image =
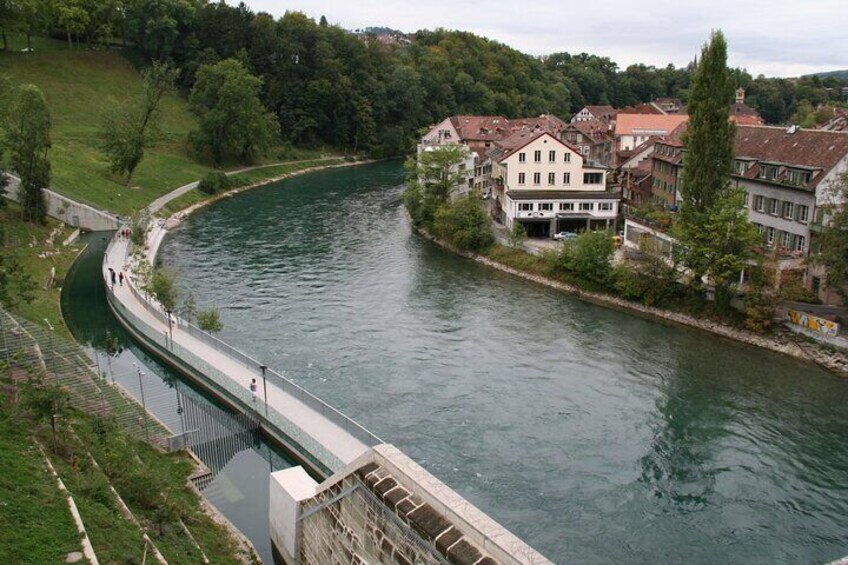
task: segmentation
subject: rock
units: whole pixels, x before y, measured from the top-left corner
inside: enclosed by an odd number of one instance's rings
[[[67,554],[65,562],[68,563],[76,563],[82,561],[84,557],[82,552],[72,552]]]

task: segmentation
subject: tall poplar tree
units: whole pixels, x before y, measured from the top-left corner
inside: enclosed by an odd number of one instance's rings
[[[41,91],[35,85],[27,84],[19,87],[14,94],[5,130],[4,144],[9,153],[9,161],[11,168],[20,178],[20,200],[23,210],[23,219],[30,221],[43,221],[47,211],[43,190],[50,183],[50,163],[46,154],[51,145],[50,136],[51,118],[46,101]]]
[[[692,284],[699,289],[705,275],[714,287],[717,307],[724,308],[729,305],[741,272],[757,238],[756,231],[748,221],[744,207],[742,190],[731,188],[730,179],[734,156],[735,124],[730,121],[730,106],[734,96],[735,84],[731,73],[727,66],[727,44],[722,33],[718,31],[712,34],[709,44],[704,46],[693,80],[689,100],[689,118],[687,130],[683,138],[686,149],[683,176],[683,202],[675,234],[681,246],[678,256],[692,274]]]

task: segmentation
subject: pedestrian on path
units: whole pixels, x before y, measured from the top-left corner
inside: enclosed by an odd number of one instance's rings
[[[113,288],[116,281],[116,274],[113,268],[109,267],[111,268],[108,268],[110,275],[111,285]]]
[[[250,384],[250,390],[252,394],[252,399],[254,403],[256,402],[257,398],[257,383],[255,378],[253,378]]]
[[[120,286],[123,286],[124,275],[125,274],[121,271],[118,276]]]

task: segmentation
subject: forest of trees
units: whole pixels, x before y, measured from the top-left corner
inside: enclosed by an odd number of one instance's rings
[[[5,46],[7,34],[49,34],[78,49],[122,45],[141,64],[159,60],[169,61],[180,70],[179,87],[189,92],[201,67],[234,58],[261,80],[260,101],[278,121],[283,142],[305,146],[329,145],[351,151],[365,151],[380,157],[406,152],[422,127],[455,113],[498,114],[513,117],[552,113],[565,118],[585,104],[608,104],[621,107],[665,96],[687,99],[694,65],[683,68],[634,65],[622,70],[608,58],[585,54],[556,53],[543,57],[531,57],[504,45],[466,32],[438,30],[417,32],[412,43],[387,46],[375,40],[363,40],[321,18],[317,21],[299,12],[288,12],[280,18],[252,11],[243,4],[235,6],[203,0],[0,0],[0,31]],[[838,99],[840,86],[848,83],[835,78],[769,79],[736,69],[733,79],[747,90],[747,100],[770,123],[786,123],[804,100],[813,106]]]

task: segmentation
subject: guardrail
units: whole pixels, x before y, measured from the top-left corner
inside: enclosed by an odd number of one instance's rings
[[[112,292],[106,292],[110,303],[137,331],[165,352],[169,352],[212,381],[215,385],[240,402],[246,410],[254,410],[253,396],[248,389],[234,382],[232,378],[187,349],[168,339],[167,332],[159,333],[138,317],[115,298]],[[383,443],[377,436],[341,412],[282,375],[266,366],[265,377],[269,383],[279,388],[329,420],[369,447]],[[343,467],[344,463],[305,432],[269,405],[266,418],[268,422],[305,450],[326,467],[334,471]],[[239,350],[184,320],[177,318],[176,322],[179,329],[227,356],[261,377],[263,364]],[[148,312],[164,325],[168,325],[168,315],[152,297],[144,296],[136,287],[133,277],[127,276],[124,281],[131,293],[145,308]],[[107,253],[112,252],[115,242],[114,238],[107,248]],[[110,285],[107,279],[106,284],[108,290]]]

